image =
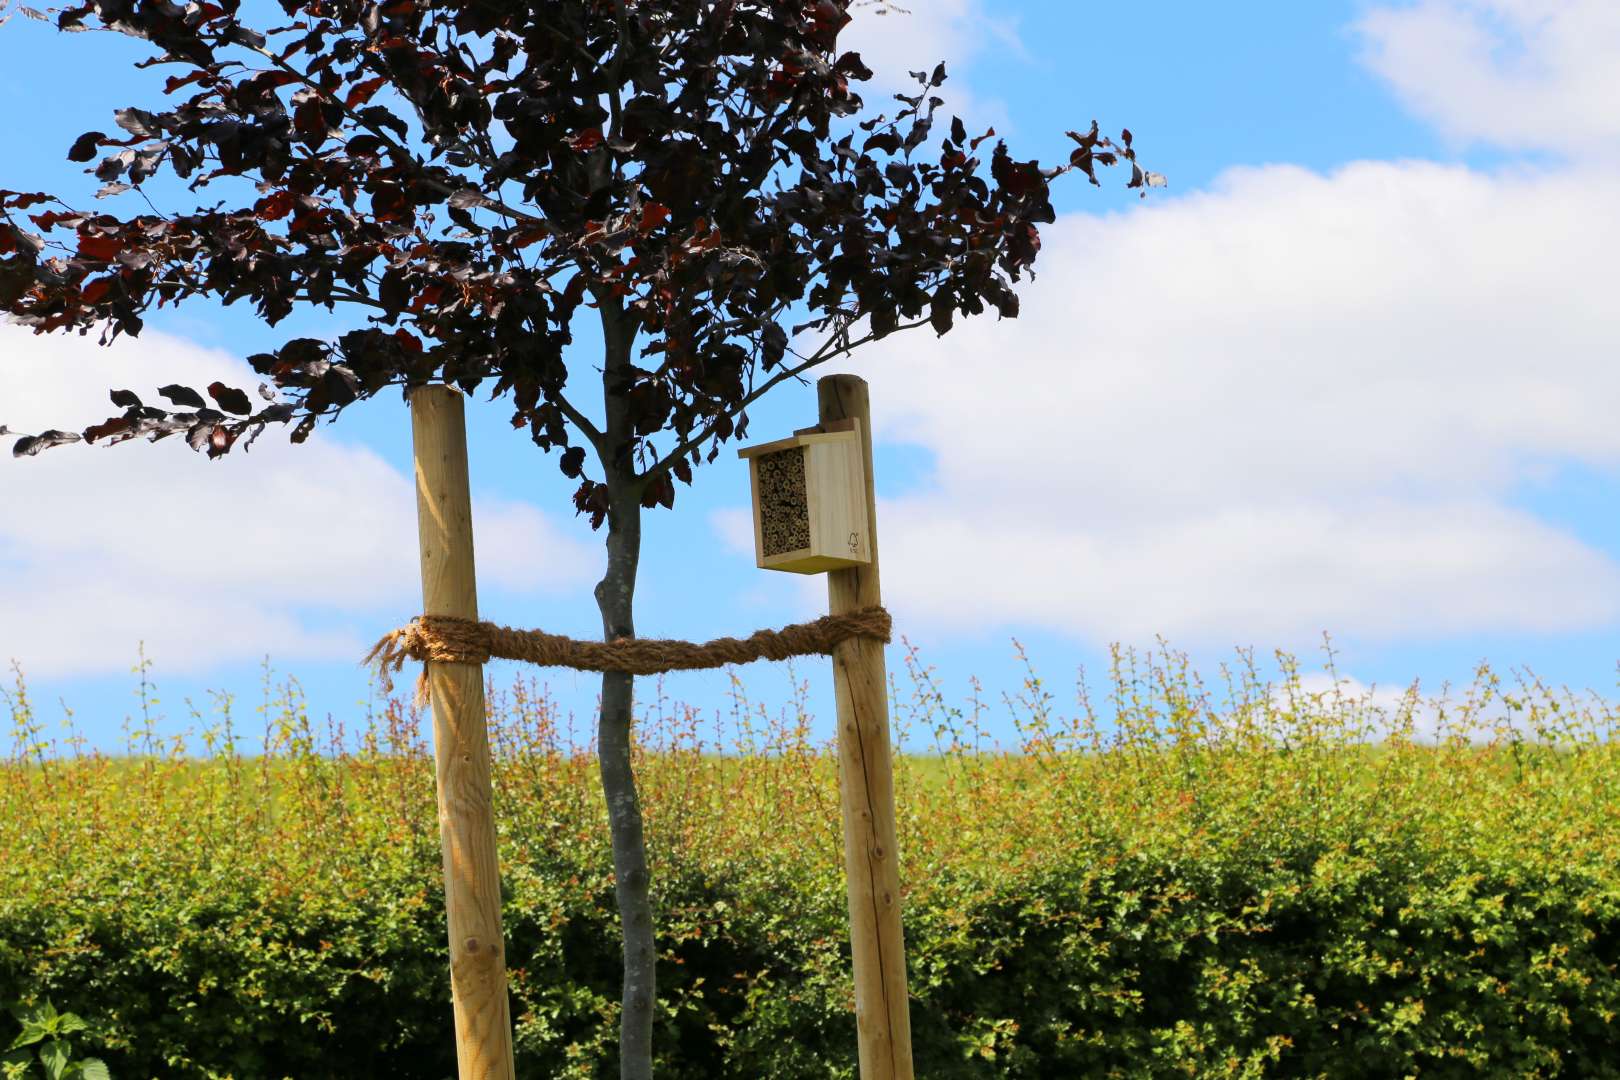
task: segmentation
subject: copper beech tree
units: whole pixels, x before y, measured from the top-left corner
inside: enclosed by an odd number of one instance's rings
[[[262,379],[256,387],[163,385],[153,395],[112,389],[117,415],[76,431],[50,430],[16,442],[19,457],[71,442],[106,444],[179,436],[212,459],[247,447],[271,424],[303,442],[319,421],[390,388],[439,382],[509,400],[513,421],[578,484],[573,505],[606,533],[606,571],[595,591],[607,639],[631,636],[643,509],[673,506],[677,485],[747,427],[746,408],[769,390],[833,357],[913,326],[945,333],[961,315],[1019,313],[1014,285],[1037,259],[1040,225],[1055,220],[1048,187],[1059,175],[1124,162],[1133,188],[1158,182],[1136,164],[1130,138],[1073,132],[1069,160],[1049,169],[936,114],[945,67],[913,74],[917,88],[870,112],[854,88],[873,73],[837,40],[851,18],[848,0],[478,0],[474,3],[283,1],[254,9],[271,25],[250,26],[236,1],[105,0],[54,11],[60,29],[113,31],[145,41],[162,87],[160,101],[115,110],[113,130],[79,134],[66,153],[102,183],[97,198],[119,195],[169,171],[201,206],[121,215],[50,193],[0,190],[0,310],[36,331],[138,335],[146,311],[199,296],[248,304],[272,327],[301,304],[353,311],[355,328],[330,341],[301,336],[246,360]],[[654,932],[642,822],[631,765],[632,676],[604,674],[598,738],[623,938],[622,1076],[650,1076],[655,995]],[[601,323],[602,353],[574,357],[571,329],[582,305]],[[580,403],[599,392],[599,422]]]

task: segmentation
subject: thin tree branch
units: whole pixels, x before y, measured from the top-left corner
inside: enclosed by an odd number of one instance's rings
[[[548,399],[553,401],[570,421],[583,433],[601,458],[604,451],[603,444],[604,436],[587,417],[560,394]]]
[[[875,339],[876,335],[872,333],[853,341],[840,342],[848,327],[847,323],[830,337],[804,363],[779,371],[763,384],[755,388],[734,406],[709,423],[700,433],[684,441],[642,474],[644,481],[659,473],[715,435],[719,420],[740,414],[750,404],[776,385],[790,378],[799,377],[804,372],[840,354],[844,354]],[[930,320],[921,318],[915,322],[897,325],[890,333],[895,333],[927,325]]]

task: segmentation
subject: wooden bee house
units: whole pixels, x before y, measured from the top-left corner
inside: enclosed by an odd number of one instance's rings
[[[760,568],[810,574],[868,564],[871,560],[860,424],[853,419],[801,430],[789,438],[739,450],[739,456],[749,461],[757,563]]]

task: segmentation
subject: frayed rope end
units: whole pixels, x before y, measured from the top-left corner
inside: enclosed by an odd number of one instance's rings
[[[405,626],[385,634],[367,653],[362,662],[365,666],[375,666],[381,688],[385,694],[392,694],[394,687],[393,675],[401,671],[405,662],[420,654],[422,647],[419,620],[414,620]],[[413,704],[420,709],[428,701],[428,688],[426,660],[416,681]]]

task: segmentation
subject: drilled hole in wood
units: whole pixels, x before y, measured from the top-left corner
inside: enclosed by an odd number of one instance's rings
[[[769,556],[810,548],[810,529],[805,468],[805,447],[794,447],[789,449],[760,456],[757,460],[763,554]]]

